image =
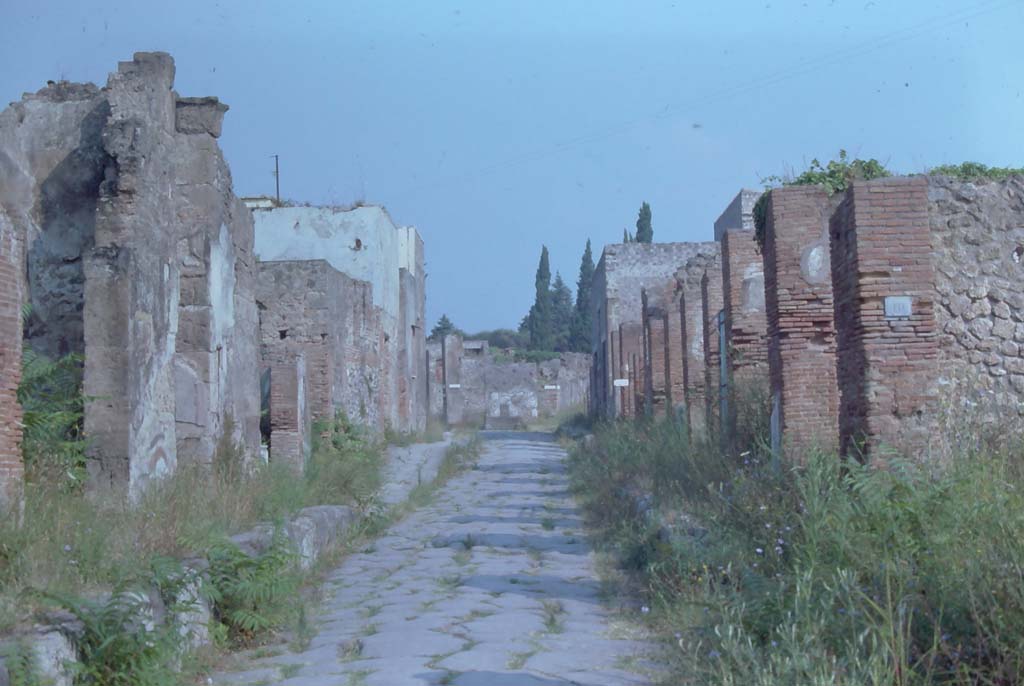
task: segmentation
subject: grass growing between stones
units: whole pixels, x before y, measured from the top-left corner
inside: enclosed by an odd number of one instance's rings
[[[824,455],[811,456],[803,466],[776,465],[750,440],[749,447],[727,455],[690,437],[676,421],[598,426],[593,442],[575,449],[570,459],[571,478],[602,546],[645,587],[646,618],[664,642],[671,683],[774,686],[829,683],[839,686],[1011,685],[1024,683],[1024,443],[1012,434],[999,447],[984,440],[942,467],[891,459],[884,470]],[[757,427],[739,431],[756,438]]]

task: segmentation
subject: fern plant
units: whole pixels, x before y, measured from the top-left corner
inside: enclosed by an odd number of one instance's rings
[[[22,639],[7,647],[3,655],[9,682],[9,686],[44,686],[44,681],[39,670],[35,655],[29,645]]]
[[[261,634],[274,629],[282,623],[288,608],[287,600],[297,589],[298,579],[294,571],[295,555],[290,549],[285,538],[280,532],[276,532],[271,547],[259,556],[249,556],[228,538],[217,542],[208,548],[206,555],[208,560],[207,583],[203,585],[203,593],[212,604],[214,619],[222,629],[214,633],[237,644],[251,644]]]
[[[24,427],[22,449],[26,468],[40,477],[37,481],[58,484],[63,491],[75,491],[84,483],[86,462],[86,444],[82,434],[82,424],[84,416],[84,397],[82,393],[82,355],[71,354],[54,361],[26,347],[23,353],[21,382],[17,391],[17,397],[23,409],[23,421]]]
[[[183,589],[195,580],[176,561],[165,558],[156,558],[147,571],[120,585],[107,600],[91,600],[67,594],[39,591],[33,592],[41,598],[56,604],[74,616],[82,628],[75,641],[79,661],[69,666],[76,686],[172,686],[176,684],[176,665],[182,645],[180,628],[175,618],[191,603],[180,601]],[[162,624],[154,621],[147,588],[156,588],[168,611]]]

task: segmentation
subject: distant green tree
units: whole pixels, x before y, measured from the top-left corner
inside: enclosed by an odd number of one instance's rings
[[[631,242],[631,237],[627,229],[624,228],[623,233],[623,243],[627,243]]]
[[[552,312],[553,350],[563,352],[571,350],[572,325],[574,314],[574,309],[571,291],[559,273],[556,277],[551,291],[552,303]]]
[[[554,343],[554,335],[552,303],[551,279],[548,250],[546,246],[542,246],[542,251],[535,277],[535,301],[529,315],[530,349],[535,350],[552,350]]]
[[[636,242],[645,243],[653,243],[653,230],[651,220],[652,215],[650,206],[647,202],[643,202],[638,214],[638,218],[636,224],[636,231],[635,238]]]
[[[593,279],[595,268],[590,240],[588,239],[581,261],[577,283],[576,298],[572,322],[572,330],[570,340],[570,350],[577,352],[591,352],[591,329],[592,325],[591,306],[591,296]]]
[[[448,317],[444,314],[443,314],[431,331],[428,340],[433,341],[440,341],[447,335],[451,333],[459,333],[458,329],[457,329]]]

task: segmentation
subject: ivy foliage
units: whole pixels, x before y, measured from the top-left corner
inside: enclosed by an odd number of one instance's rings
[[[959,165],[940,165],[929,170],[929,174],[947,176],[964,181],[968,181],[985,179],[992,180],[1001,180],[1013,176],[1024,176],[1024,168],[996,167],[990,167],[981,163],[973,162],[964,162]]]
[[[755,225],[755,238],[759,247],[763,249],[767,219],[767,204],[770,190],[775,187],[798,185],[820,185],[829,196],[845,191],[853,180],[868,180],[891,176],[890,171],[880,162],[874,158],[865,160],[859,158],[849,159],[847,151],[840,148],[837,158],[824,165],[817,159],[813,159],[807,169],[796,177],[786,177],[774,175],[762,179],[766,189],[753,208],[753,217]]]

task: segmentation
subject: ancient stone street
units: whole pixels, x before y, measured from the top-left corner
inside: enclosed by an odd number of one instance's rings
[[[463,686],[518,686],[572,684],[603,686],[649,683],[639,672],[649,647],[629,618],[639,613],[636,607],[614,608],[597,575],[595,557],[584,536],[582,517],[568,491],[564,451],[544,434],[485,433],[484,450],[477,466],[451,479],[430,504],[402,519],[360,553],[351,555],[328,576],[326,597],[312,621],[317,632],[304,650],[294,651],[283,644],[279,649],[253,651],[235,671],[214,675],[215,684],[357,685],[452,684]]]

